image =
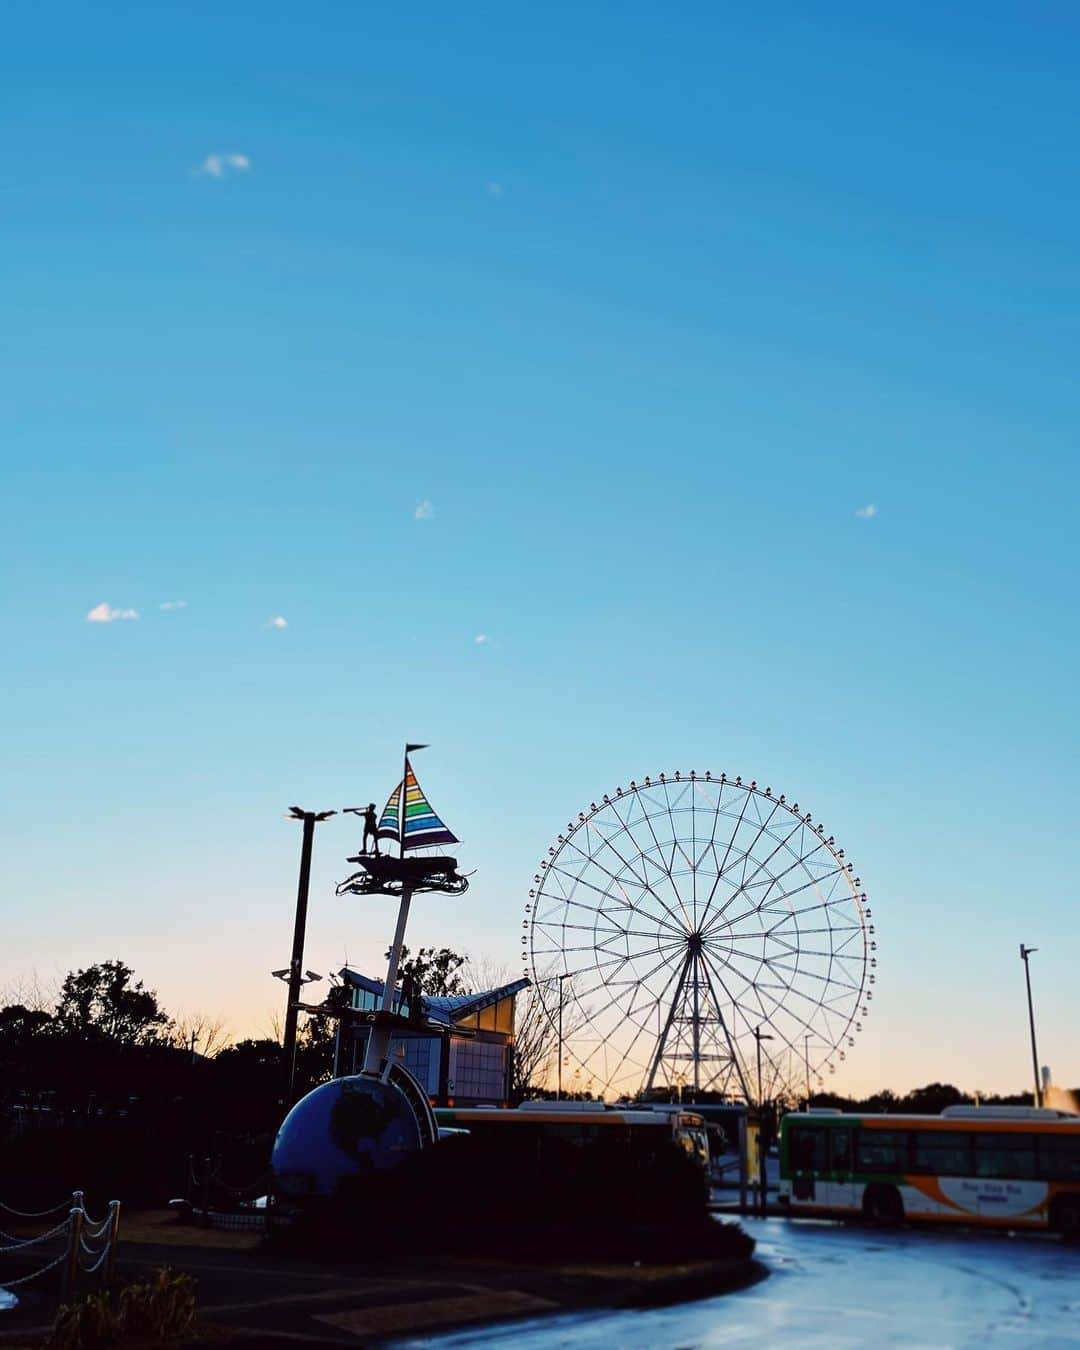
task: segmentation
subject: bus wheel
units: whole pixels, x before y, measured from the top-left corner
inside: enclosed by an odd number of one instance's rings
[[[1080,1241],[1080,1196],[1067,1196],[1059,1199],[1054,1205],[1051,1212],[1051,1227],[1068,1241]]]
[[[904,1218],[903,1201],[896,1187],[889,1185],[875,1184],[867,1187],[864,1197],[863,1206],[864,1217],[871,1223],[885,1227],[895,1227],[902,1223]]]

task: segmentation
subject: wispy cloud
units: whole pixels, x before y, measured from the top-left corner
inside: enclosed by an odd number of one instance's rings
[[[86,621],[92,623],[109,623],[120,620],[139,620],[139,612],[132,608],[121,609],[113,607],[105,602],[101,602],[87,613]]]
[[[163,611],[172,611],[187,608],[187,600],[172,600],[163,602],[159,605],[159,609]]]
[[[430,500],[424,499],[417,504],[414,513],[414,519],[419,520],[428,520],[434,517],[434,507]]]
[[[489,180],[486,184],[486,190],[489,195],[498,197],[503,195],[504,189],[502,184],[493,180]]]
[[[282,630],[286,629],[288,625],[287,621],[282,615],[278,615],[271,618],[268,622],[267,626],[273,629]]]
[[[869,503],[855,510],[855,517],[862,519],[872,519],[878,515],[878,507],[873,503]]]
[[[484,645],[488,644],[490,640],[488,635],[483,633],[475,635],[474,642],[478,645]]]
[[[232,173],[241,173],[247,171],[250,167],[250,160],[248,156],[241,153],[233,152],[231,153],[212,153],[207,155],[196,171],[197,175],[207,176],[217,179],[221,179]]]

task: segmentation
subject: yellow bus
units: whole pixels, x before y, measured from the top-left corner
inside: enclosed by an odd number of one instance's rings
[[[460,1108],[434,1108],[440,1130],[464,1130],[483,1138],[535,1139],[539,1143],[556,1140],[582,1147],[628,1148],[639,1158],[669,1143],[688,1155],[708,1177],[709,1151],[705,1121],[692,1110],[656,1111],[645,1109],[606,1109],[602,1102],[554,1102],[534,1101],[512,1109],[480,1107]]]
[[[852,1114],[820,1110],[784,1116],[780,1133],[780,1203],[793,1215],[858,1215],[878,1223],[897,1224],[909,1218],[1010,1228],[1051,1229],[1071,1238],[1080,1238],[1080,1117],[1045,1108],[953,1106],[936,1116]]]

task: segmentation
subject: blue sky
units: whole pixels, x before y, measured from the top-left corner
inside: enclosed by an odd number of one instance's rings
[[[1062,5],[830,6],[814,15],[785,2],[752,14],[703,5],[292,5],[10,6],[0,51],[4,276],[2,590],[5,652],[1,982],[121,955],[175,1008],[220,1010],[236,1034],[263,1029],[281,998],[267,972],[287,959],[298,837],[281,812],[385,798],[406,738],[433,742],[416,769],[477,873],[467,899],[416,905],[412,941],[449,942],[516,968],[523,903],[537,859],[578,809],[631,777],[689,767],[754,776],[809,804],[854,857],[874,903],[882,964],[872,1016],[839,1081],[855,1089],[947,1078],[990,1090],[1028,1081],[1019,940],[1033,943],[1043,1055],[1061,1081],[1078,1082],[1075,889],[1077,381],[1077,19]],[[333,821],[319,835],[307,964],[373,966],[393,923],[386,903],[332,898],[356,831]],[[87,622],[99,604],[140,618]]]

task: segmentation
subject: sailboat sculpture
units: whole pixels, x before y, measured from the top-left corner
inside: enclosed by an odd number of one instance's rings
[[[434,810],[416,779],[408,752],[424,747],[410,744],[406,749],[403,777],[391,794],[378,821],[376,841],[388,841],[398,846],[397,856],[381,852],[362,853],[346,860],[358,864],[360,870],[338,885],[337,893],[401,895],[402,891],[438,891],[450,894],[462,894],[468,887],[468,877],[457,872],[457,858],[442,854],[414,852],[460,842]]]

